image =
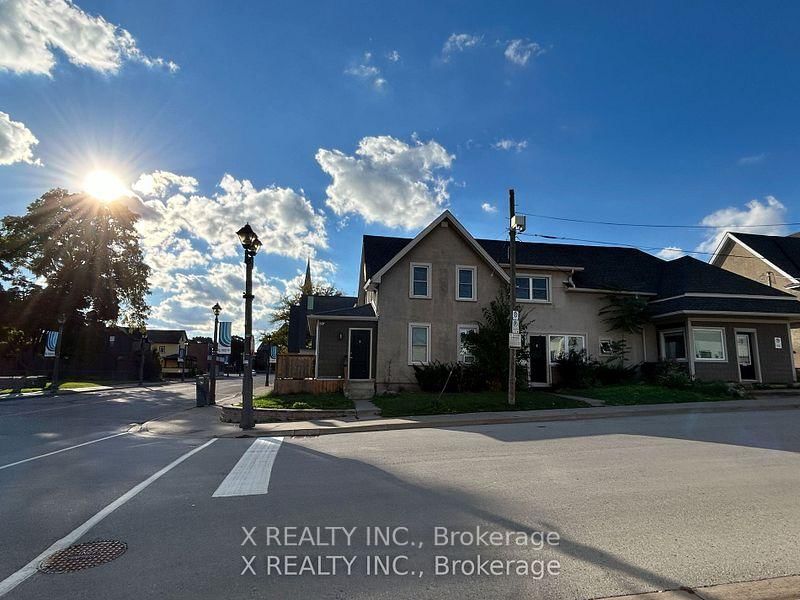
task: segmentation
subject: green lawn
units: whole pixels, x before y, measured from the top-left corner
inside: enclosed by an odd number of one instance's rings
[[[352,401],[346,398],[341,394],[322,394],[318,395],[304,394],[292,394],[277,396],[269,394],[254,398],[254,407],[259,408],[278,408],[282,409],[291,408],[300,408],[293,405],[297,403],[303,403],[307,405],[301,408],[325,409],[353,409],[354,405]]]
[[[694,402],[734,400],[735,398],[725,392],[724,385],[711,383],[707,384],[696,384],[690,389],[674,389],[650,384],[636,383],[630,384],[610,385],[586,389],[572,390],[563,390],[566,394],[588,397],[604,401],[608,405],[627,405]]]
[[[67,381],[63,382],[59,385],[59,389],[66,390],[73,390],[96,387],[99,386],[110,386],[124,382],[106,381],[97,380],[95,381]],[[38,392],[48,390],[52,387],[49,381],[44,388],[39,387],[33,388],[22,388],[21,393],[33,392]],[[13,393],[9,387],[8,389],[0,389],[0,395]]]
[[[437,403],[437,393],[403,393],[396,395],[378,396],[372,400],[381,410],[381,417],[394,417],[416,415],[445,414],[518,410],[533,410],[586,407],[591,405],[581,401],[564,398],[545,392],[518,391],[515,406],[508,406],[506,392],[451,393],[443,394]]]

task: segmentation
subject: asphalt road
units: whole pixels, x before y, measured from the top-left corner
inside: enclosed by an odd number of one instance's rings
[[[800,573],[800,411],[781,411],[681,415],[337,435],[283,440],[164,438],[129,433],[2,469],[11,462],[123,431],[127,424],[188,408],[193,403],[191,386],[172,386],[145,391],[130,391],[0,405],[0,524],[0,593],[14,583],[5,598],[64,598],[515,598],[582,599],[686,586],[705,585]],[[104,516],[76,540],[113,539],[127,543],[127,553],[105,565],[69,574],[41,574],[24,567],[51,545],[99,513]],[[436,529],[500,532],[501,545],[434,545]],[[467,569],[478,554],[513,574],[443,575],[445,567]],[[367,527],[399,527],[394,545],[366,545]],[[374,573],[377,562],[394,566],[396,575],[367,574],[367,563]],[[553,566],[557,560],[559,573],[538,576],[537,568]],[[295,546],[304,527],[313,527],[302,540],[318,543]],[[536,533],[551,534],[550,543],[540,544]],[[291,575],[305,565],[315,574]],[[530,574],[515,574],[525,560]],[[119,499],[113,511],[100,512]],[[527,537],[506,534],[527,531]]]

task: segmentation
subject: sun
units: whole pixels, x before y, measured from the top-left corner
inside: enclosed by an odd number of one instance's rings
[[[87,174],[84,180],[83,187],[85,192],[103,202],[110,202],[120,197],[130,195],[130,192],[122,182],[113,172],[105,170],[96,170]]]

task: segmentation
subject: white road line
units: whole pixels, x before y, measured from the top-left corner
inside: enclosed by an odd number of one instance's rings
[[[14,466],[57,454],[85,446],[127,434],[131,431],[126,431],[118,433],[92,440],[79,444],[42,454],[4,465],[0,466],[0,470],[6,469]]]
[[[39,563],[54,552],[61,550],[75,543],[93,527],[117,509],[133,498],[155,481],[187,459],[216,441],[216,438],[212,438],[202,445],[184,454],[134,487],[97,513],[73,531],[53,544],[46,550],[22,568],[7,578],[0,582],[0,597],[4,596],[37,572],[37,568]]]
[[[213,494],[212,497],[224,497],[267,494],[272,468],[283,439],[281,436],[276,438],[257,438],[250,446]]]

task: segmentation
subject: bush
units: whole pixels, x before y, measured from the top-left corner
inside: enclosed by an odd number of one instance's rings
[[[291,408],[294,409],[311,409],[311,407],[308,403],[299,401],[297,402],[292,403]]]
[[[638,365],[625,366],[624,364],[607,362],[608,363],[596,363],[594,366],[594,377],[600,385],[613,385],[633,382],[637,378],[638,369]]]
[[[442,363],[437,361],[424,365],[414,365],[415,376],[422,391],[437,393],[441,392],[446,385],[445,392],[476,392],[485,390],[488,386],[488,378],[483,370],[475,364],[449,363]]]
[[[687,364],[670,361],[665,361],[661,362],[648,362],[641,365],[640,371],[642,379],[647,383],[659,385],[667,385],[667,382],[671,382],[673,387],[678,387],[689,384],[691,380]]]
[[[596,370],[597,363],[588,361],[586,350],[575,351],[570,349],[568,353],[563,353],[556,358],[556,364],[558,365],[559,387],[576,388],[584,388],[593,386],[597,383]]]

